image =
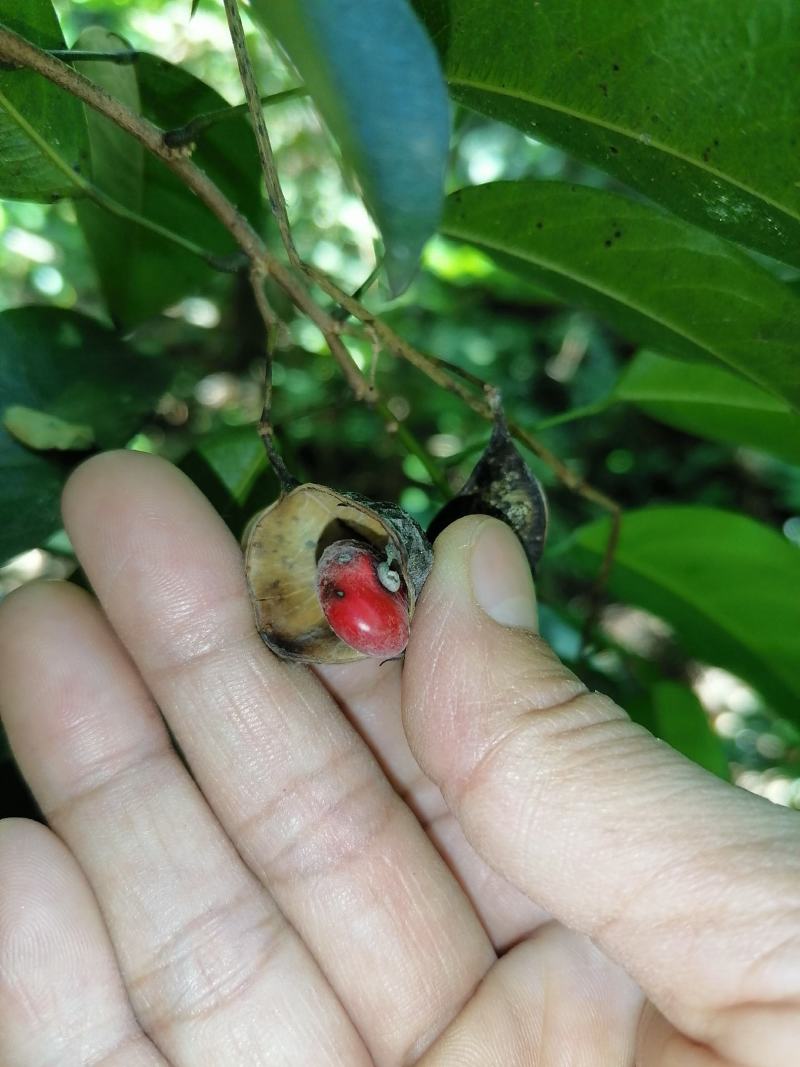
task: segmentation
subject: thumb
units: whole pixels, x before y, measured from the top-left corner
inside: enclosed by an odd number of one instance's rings
[[[797,818],[709,775],[637,726],[608,698],[588,690],[537,635],[534,589],[525,556],[511,530],[494,519],[475,517],[456,521],[436,541],[434,567],[417,608],[403,676],[404,721],[411,748],[424,771],[438,784],[473,847],[490,865],[565,924],[589,934],[664,1006],[694,998],[684,1009],[692,1016],[703,1007],[699,989],[712,990],[716,1003],[740,996],[741,968],[720,968],[720,961],[752,958],[753,946],[743,942],[757,924],[761,906],[774,924],[775,909],[800,907],[800,861],[786,857],[798,845]],[[772,870],[766,887],[762,882],[765,865]],[[747,863],[732,862],[733,855],[747,855]]]

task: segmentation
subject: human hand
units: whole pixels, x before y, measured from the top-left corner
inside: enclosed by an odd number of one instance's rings
[[[514,537],[494,519],[462,519],[440,537],[404,664],[368,662],[313,671],[276,660],[255,634],[237,544],[194,487],[164,461],[129,453],[98,456],[77,470],[64,493],[65,524],[101,605],[70,584],[44,583],[15,592],[0,608],[1,713],[16,757],[54,832],[21,819],[0,823],[0,1062],[6,1067],[343,1065],[669,1067],[791,1067],[800,1045],[800,819],[713,778],[634,725],[608,699],[585,690],[536,636],[533,589]]]

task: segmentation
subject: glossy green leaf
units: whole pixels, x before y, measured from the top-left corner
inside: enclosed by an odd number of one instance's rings
[[[800,79],[796,65],[800,47],[800,7],[795,0],[604,0],[505,0],[501,9],[495,0],[414,0],[441,52],[451,94],[458,103],[516,126],[537,139],[555,144],[609,173],[692,222],[779,259],[800,265],[800,185],[796,174],[800,142]]]
[[[101,290],[113,318],[125,322],[125,309],[135,295],[129,293],[128,270],[123,266],[137,246],[142,229],[111,215],[108,211],[88,199],[76,204],[77,217],[95,262]],[[107,118],[87,106],[85,110],[90,143],[90,176],[94,185],[113,196],[117,202],[141,215],[143,207],[145,155],[143,147]],[[76,69],[137,113],[141,112],[137,73],[133,65],[122,65],[96,61],[76,63]],[[89,27],[83,31],[74,44],[74,48],[89,51],[114,51],[129,48],[129,42],[101,27]],[[125,260],[119,254],[124,248]]]
[[[736,445],[742,445],[771,453],[793,463],[800,464],[800,416],[788,403],[740,377],[715,366],[670,359],[643,349],[627,367],[615,388],[612,399],[633,404],[652,418],[701,437]]]
[[[671,355],[689,359],[713,358],[800,407],[800,299],[782,283],[726,241],[648,205],[602,190],[556,182],[499,182],[461,190],[448,197],[441,232],[481,247],[500,263],[528,275],[569,300],[597,311],[626,334]]]
[[[198,444],[198,450],[238,505],[243,505],[257,479],[267,466],[265,449],[254,425],[227,428],[206,436]]]
[[[642,509],[625,514],[608,588],[612,598],[639,606],[665,619],[675,631],[675,637],[688,655],[728,670],[758,689],[779,715],[800,722],[800,659],[797,640],[800,633],[800,549],[771,529],[745,516],[706,507],[668,506]],[[577,530],[560,548],[551,553],[588,576],[598,573],[609,535],[609,522],[601,519]]]
[[[237,538],[241,536],[244,527],[253,514],[274,499],[279,490],[274,474],[268,466],[263,444],[253,424],[219,428],[205,435],[197,441],[195,448],[182,459],[181,468],[206,496]]]
[[[131,328],[186,296],[207,286],[214,269],[203,259],[133,222],[112,215],[91,203],[80,207],[79,218],[96,266],[111,318],[123,328]],[[213,253],[223,255],[236,251],[236,244],[220,222],[176,176],[126,134],[118,132],[100,117],[90,121],[93,183],[127,207]],[[131,106],[139,105],[143,115],[166,130],[181,126],[194,116],[225,107],[227,103],[216,92],[183,69],[151,55],[142,52],[133,66],[120,66],[96,62],[80,64],[110,92]],[[207,128],[200,139],[192,158],[258,228],[263,212],[258,158],[248,120],[240,116]],[[82,43],[99,40],[105,31],[91,30],[81,38]],[[106,46],[118,49],[127,43],[109,33]]]
[[[396,294],[405,289],[415,272],[421,249],[436,228],[440,217],[449,137],[449,120],[447,95],[434,48],[406,0],[373,0],[365,5],[343,0],[252,0],[252,14],[276,37],[303,79],[350,167],[359,179],[367,205],[381,233],[386,250],[384,262],[391,290]]]
[[[60,90],[36,73],[24,70],[0,70],[0,91],[46,141],[54,147],[71,166],[80,169],[85,165],[88,149],[87,133],[82,106],[76,99]],[[47,201],[76,194],[76,188],[46,157],[4,109],[0,98],[0,197],[36,201]],[[64,49],[65,44],[51,0],[0,0],[0,22],[42,48]]]
[[[151,409],[168,382],[164,365],[154,359],[137,355],[111,331],[83,315],[55,308],[27,307],[0,313],[0,391],[4,404],[21,406],[52,415],[66,423],[90,426],[99,448],[122,446],[139,426],[142,416]],[[24,446],[0,425],[0,512],[4,516],[0,532],[0,560],[37,545],[59,526],[59,492],[69,467],[65,458],[38,453]]]
[[[721,740],[712,730],[706,713],[696,695],[687,687],[674,682],[665,681],[656,684],[650,691],[655,721],[655,730],[658,736],[699,765],[726,780],[730,780],[730,771]]]
[[[91,426],[69,422],[52,414],[36,410],[23,405],[15,404],[6,408],[2,415],[2,423],[7,432],[19,442],[35,450],[86,450],[94,444],[94,432]]]

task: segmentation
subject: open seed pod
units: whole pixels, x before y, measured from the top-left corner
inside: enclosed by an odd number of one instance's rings
[[[491,397],[494,408],[494,425],[489,443],[462,489],[437,514],[428,527],[428,536],[432,542],[444,528],[461,517],[473,514],[486,514],[503,520],[515,531],[526,553],[533,573],[543,552],[548,520],[547,504],[542,486],[530,470],[511,439],[500,405],[499,396]]]
[[[376,651],[367,653],[349,645],[331,628],[319,598],[324,590],[320,583],[319,567],[348,561],[360,552],[375,560],[375,574],[381,575],[377,593],[398,598],[410,621],[419,594],[432,565],[432,552],[429,542],[417,523],[397,505],[373,502],[353,494],[339,493],[322,485],[303,484],[291,489],[253,518],[244,534],[246,575],[258,630],[266,644],[281,657],[311,663],[344,663],[380,654]],[[339,588],[333,594],[344,597],[344,591]]]

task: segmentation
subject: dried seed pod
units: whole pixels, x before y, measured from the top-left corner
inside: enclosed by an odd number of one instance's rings
[[[542,486],[530,470],[512,441],[497,397],[492,397],[495,413],[493,431],[487,447],[460,492],[441,509],[429,525],[427,533],[431,541],[447,526],[461,517],[473,514],[491,515],[505,521],[516,533],[525,550],[531,568],[534,572],[543,551],[548,521],[547,503]]]
[[[374,655],[388,658],[401,652],[394,637],[380,650],[380,642],[360,641],[360,648],[348,644],[332,628],[321,605],[318,585],[320,564],[328,547],[342,543],[364,545],[376,568],[384,564],[385,590],[401,598],[407,622],[412,618],[417,598],[432,565],[432,551],[426,536],[415,521],[397,505],[371,502],[354,494],[338,493],[322,485],[304,484],[292,489],[254,517],[245,533],[245,569],[258,630],[266,644],[281,657],[307,662],[343,663]],[[330,568],[330,553],[322,567]],[[399,623],[394,617],[390,624],[396,628]],[[383,652],[390,646],[392,651],[388,657]]]

